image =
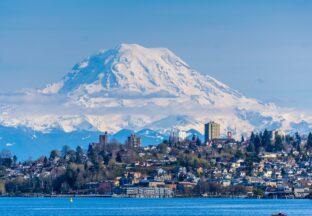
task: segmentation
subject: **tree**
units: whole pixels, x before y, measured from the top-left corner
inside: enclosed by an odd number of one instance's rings
[[[270,134],[266,128],[262,136],[262,144],[264,147],[266,151],[271,152],[273,151],[273,147],[272,145],[271,138]]]
[[[12,166],[13,162],[12,155],[11,151],[7,150],[2,150],[0,154],[0,164],[8,168]]]
[[[168,146],[164,143],[162,143],[158,145],[157,148],[159,151],[159,153],[164,154],[167,152]]]
[[[68,159],[69,162],[76,162],[76,151],[71,149],[67,152],[66,159]]]
[[[298,146],[300,146],[301,141],[301,137],[297,131],[295,134],[295,138],[294,147],[298,148]]]
[[[68,145],[64,145],[62,148],[61,153],[62,158],[64,158],[65,160],[65,158],[70,150],[71,150],[69,146]]]
[[[110,160],[111,160],[112,156],[112,153],[106,152],[107,151],[103,151],[100,153],[103,159],[105,165],[108,165]]]
[[[49,159],[52,160],[53,160],[58,157],[60,157],[60,152],[57,150],[52,150],[50,154],[50,155]]]
[[[65,175],[65,179],[68,184],[71,188],[73,188],[76,182],[76,181],[78,174],[78,170],[74,167],[71,167],[67,168]]]
[[[280,135],[277,135],[275,138],[275,150],[278,151],[282,151],[284,148],[282,138]]]
[[[121,154],[119,151],[116,156],[116,162],[122,163],[122,159]]]
[[[48,164],[48,160],[46,156],[45,155],[44,160],[43,162],[45,166]]]
[[[255,136],[254,132],[252,132],[250,137],[250,141],[254,142],[255,141],[254,138],[255,140]]]
[[[76,151],[76,163],[81,164],[83,160],[83,149],[79,146],[77,146]]]
[[[197,137],[196,141],[196,145],[199,146],[202,144],[201,140]]]
[[[253,193],[255,197],[263,197],[264,195],[264,191],[261,189],[257,188],[253,190]]]
[[[2,158],[1,160],[1,164],[6,167],[9,168],[12,166],[13,162],[12,158]]]
[[[2,159],[3,158],[12,158],[12,154],[10,150],[4,149],[3,149],[0,154],[0,158]]]
[[[15,154],[13,157],[13,164],[15,165],[17,161],[17,156]]]
[[[250,141],[248,146],[247,147],[246,151],[247,149],[247,152],[254,153],[255,151],[255,147],[254,143]]]
[[[5,194],[6,193],[5,186],[5,182],[2,180],[0,180],[0,195]]]
[[[243,158],[243,154],[241,150],[239,149],[238,149],[235,154],[235,158],[239,159]]]
[[[260,136],[258,135],[257,134],[254,138],[254,144],[256,153],[258,154],[260,151],[261,145],[262,147]]]
[[[312,148],[312,133],[310,132],[308,136],[307,142],[307,146],[308,148]]]

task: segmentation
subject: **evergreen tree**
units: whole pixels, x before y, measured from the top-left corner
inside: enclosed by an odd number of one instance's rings
[[[242,151],[238,149],[235,154],[235,158],[239,159],[242,158],[243,158],[244,155],[243,155]]]
[[[95,147],[90,144],[88,150],[88,157],[93,164],[96,164],[98,162],[98,158],[97,151],[96,152]]]
[[[266,128],[262,136],[262,144],[266,151],[271,152],[273,151],[273,145],[272,147],[271,137],[269,132]]]
[[[0,154],[0,165],[2,165],[8,168],[10,168],[11,167],[13,163],[12,154],[9,150],[2,150]]]
[[[255,134],[252,132],[250,137],[250,141],[254,142],[255,138]]]
[[[258,154],[260,151],[261,145],[262,147],[261,140],[261,139],[259,135],[255,135],[254,140],[254,144],[256,153]]]
[[[198,137],[196,140],[196,145],[199,146],[203,143],[201,141]]]
[[[61,153],[62,158],[64,158],[65,159],[67,155],[70,150],[70,147],[68,145],[64,145],[62,148]]]
[[[293,147],[299,152],[301,152],[300,146],[301,142],[301,138],[298,132],[296,132],[295,135],[293,143]]]
[[[244,136],[242,134],[241,138],[241,142],[242,144],[245,140]]]
[[[119,151],[116,156],[116,160],[115,158],[116,162],[122,163],[122,159],[121,154]]]
[[[57,150],[52,150],[50,154],[50,155],[49,159],[52,160],[53,160],[57,157],[60,157],[60,152]]]
[[[247,152],[254,153],[255,151],[255,146],[253,142],[249,142],[249,146],[248,144],[246,151],[247,149]]]
[[[15,154],[13,157],[13,164],[16,165],[17,160],[17,156]]]
[[[312,133],[310,132],[308,136],[307,145],[308,148],[312,148]]]
[[[44,160],[43,162],[46,167],[48,164],[48,160],[46,156],[45,155]]]
[[[81,164],[83,160],[83,149],[79,146],[77,146],[76,151],[76,163]]]
[[[299,141],[300,140],[301,142],[301,138],[298,132],[296,132],[295,135],[296,140]]]
[[[296,150],[300,153],[298,154],[301,154],[301,148],[300,144],[298,144],[296,149],[298,149]]]
[[[290,143],[291,142],[291,138],[290,135],[286,135],[285,138],[286,143]]]
[[[283,146],[282,137],[280,135],[276,135],[275,142],[275,146],[274,146],[276,151],[281,151],[285,148]]]
[[[112,156],[112,153],[109,153],[104,151],[102,154],[103,160],[105,165],[108,165],[110,160],[111,160]]]

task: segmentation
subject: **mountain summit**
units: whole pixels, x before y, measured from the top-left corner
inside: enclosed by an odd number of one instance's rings
[[[23,104],[7,104],[2,108],[1,124],[11,126],[24,125],[35,130],[47,132],[57,127],[67,132],[80,130],[103,131],[115,132],[123,128],[137,131],[148,128],[163,133],[173,128],[179,128],[184,130],[195,129],[203,133],[203,124],[212,120],[220,122],[223,134],[230,130],[237,138],[242,134],[249,134],[252,130],[275,129],[279,128],[289,131],[300,131],[304,132],[310,129],[311,118],[308,118],[301,114],[277,107],[273,104],[266,104],[247,97],[210,76],[202,74],[193,69],[171,51],[165,48],[148,48],[135,44],[122,44],[112,49],[103,50],[80,61],[59,81],[39,90],[25,92],[23,96],[19,96],[18,101],[23,101]]]
[[[113,49],[104,50],[83,60],[74,66],[72,70],[59,82],[51,85],[41,91],[47,93],[67,93],[85,95],[99,95],[103,97],[123,98],[144,97],[158,97],[162,98],[167,97],[171,98],[188,96],[197,100],[205,104],[216,104],[221,106],[225,103],[232,103],[243,97],[240,93],[232,89],[208,75],[203,75],[192,69],[182,60],[169,50],[165,48],[146,48],[136,44],[122,44]],[[224,102],[217,101],[222,97]]]

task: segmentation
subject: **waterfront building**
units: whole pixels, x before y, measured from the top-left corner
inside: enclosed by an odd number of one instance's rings
[[[174,193],[172,189],[171,188],[167,188],[149,187],[129,187],[125,188],[125,194],[127,197],[138,198],[170,198],[174,197]]]

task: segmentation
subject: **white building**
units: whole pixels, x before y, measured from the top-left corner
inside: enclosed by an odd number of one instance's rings
[[[175,144],[176,143],[181,142],[185,140],[187,136],[187,133],[186,132],[179,129],[174,129],[170,132],[169,139],[169,143]]]
[[[279,129],[275,130],[272,130],[271,133],[271,140],[274,141],[275,141],[275,139],[277,135],[281,136],[282,139],[284,139],[286,135],[286,134],[283,130]]]

